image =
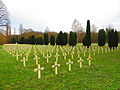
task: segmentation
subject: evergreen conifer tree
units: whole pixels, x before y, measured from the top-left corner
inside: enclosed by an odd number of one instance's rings
[[[55,36],[53,35],[51,36],[50,37],[50,43],[51,45],[55,45]]]
[[[106,41],[106,35],[104,29],[100,29],[98,33],[98,44],[100,47],[105,45]]]
[[[90,45],[91,47],[91,37],[90,24],[90,20],[87,20],[87,21],[86,34],[83,40],[83,44],[85,47],[86,45],[88,49]]]
[[[48,45],[49,43],[49,37],[47,33],[44,33],[44,45]]]

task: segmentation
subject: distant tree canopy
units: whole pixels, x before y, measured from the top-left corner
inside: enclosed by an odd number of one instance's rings
[[[106,34],[104,30],[105,29],[100,29],[98,33],[98,44],[100,47],[105,45],[106,41]]]
[[[51,45],[55,45],[55,36],[53,35],[51,36],[50,37],[50,43]]]
[[[69,40],[69,45],[71,46],[75,46],[77,43],[77,36],[76,32],[74,32],[70,31]]]
[[[118,32],[115,30],[110,28],[106,29],[106,33],[104,30],[105,29],[100,29],[98,33],[96,32],[96,28],[98,28],[94,25],[92,25],[92,33],[91,35],[90,26],[90,20],[87,20],[86,33],[85,32],[81,32],[82,30],[82,28],[80,32],[79,30],[80,29],[76,27],[79,27],[79,24],[76,20],[75,22],[72,26],[74,27],[72,29],[78,30],[79,32],[79,35],[78,32],[69,31],[71,32],[68,34],[64,32],[60,31],[59,33],[53,32],[49,32],[49,30],[46,31],[46,33],[31,31],[33,30],[28,30],[28,31],[23,33],[19,35],[15,35],[17,36],[15,38],[14,35],[10,36],[10,41],[11,43],[15,43],[17,42],[21,44],[32,44],[41,45],[45,44],[43,45],[48,45],[50,43],[52,45],[61,45],[61,46],[69,44],[71,46],[75,46],[78,42],[78,41],[83,43],[84,46],[87,46],[88,49],[90,45],[91,47],[91,42],[95,43],[98,42],[98,44],[100,47],[105,45],[106,42],[108,42],[108,46],[111,48],[118,47],[118,43],[120,36],[120,32]],[[77,38],[79,37],[80,39]],[[27,30],[26,28],[25,30]],[[92,41],[91,39],[92,37]],[[4,40],[6,40],[5,38]],[[4,34],[3,35],[4,37]]]
[[[57,36],[56,41],[56,45],[60,45],[63,46],[64,41],[64,37],[62,31],[60,31]]]
[[[115,39],[114,37],[115,41],[114,44],[114,48],[115,46],[117,49],[119,40],[118,37],[118,33],[116,29],[114,32]]]
[[[43,45],[43,37],[41,36],[42,37],[37,37],[36,40],[36,45]]]
[[[113,48],[113,50],[115,46],[117,49],[118,45],[118,32],[116,30],[112,29],[108,31],[108,45],[110,49]]]
[[[33,35],[31,36],[29,36],[29,44],[35,44],[36,43],[35,38],[35,36]]]
[[[44,45],[48,45],[49,43],[49,37],[47,33],[44,33]]]
[[[62,33],[64,32],[60,31],[57,36],[56,41],[56,45],[62,45],[60,46],[67,45],[68,40],[67,33]]]
[[[19,44],[25,44],[26,42],[25,38],[24,37],[20,37],[19,40]]]
[[[6,43],[6,38],[1,32],[0,35],[0,45],[4,45],[2,44]]]
[[[68,37],[67,33],[63,33],[63,37],[64,37],[63,41],[63,45],[67,45],[68,41]]]
[[[91,37],[90,24],[90,20],[87,20],[87,21],[86,34],[83,40],[83,44],[85,47],[86,45],[88,49],[90,45],[91,47]]]
[[[16,43],[16,39],[15,38],[11,38],[11,43]]]

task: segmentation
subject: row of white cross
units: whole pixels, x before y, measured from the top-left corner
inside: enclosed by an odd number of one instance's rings
[[[59,54],[58,55],[59,50],[58,47],[54,47],[50,48],[52,47],[48,47],[44,46],[46,47],[40,46],[36,46],[32,47],[34,48],[34,53],[35,57],[34,60],[36,61],[36,65],[38,65],[38,68],[34,69],[34,71],[38,71],[38,77],[40,80],[41,76],[41,70],[44,70],[44,67],[40,67],[40,66],[39,62],[38,62],[40,58],[37,56],[37,50],[41,52],[42,55],[43,53],[43,57],[46,58],[46,62],[48,63],[49,62],[49,58],[52,56],[51,52],[52,54],[54,50],[56,50],[56,54],[55,56],[56,60],[54,65],[52,65],[52,68],[55,68],[55,74],[58,74],[58,67],[60,67],[60,64],[58,64],[58,60]],[[8,52],[14,56],[16,56],[16,60],[20,59],[18,57],[23,55],[24,53],[25,57],[24,56],[22,60],[21,61],[23,62],[23,66],[26,66],[26,62],[28,59],[29,54],[31,51],[32,46],[28,45],[29,46],[20,46],[22,45],[18,46],[14,47],[16,46],[6,46],[4,49]],[[74,58],[73,56],[75,52],[74,53],[75,49],[75,48],[67,48],[69,49],[65,48],[63,49],[61,46],[60,49],[62,52],[65,60],[67,59],[66,56],[70,54],[72,59]],[[88,51],[84,48],[76,48],[77,50],[77,54],[79,59],[80,58],[78,61],[78,62],[80,66],[80,68],[82,68],[82,64],[83,60],[80,56],[80,50],[78,49],[82,49],[81,50],[83,53],[85,57],[85,52],[86,52]],[[73,60],[72,62],[70,58],[69,61],[65,64],[68,65],[68,70],[71,71],[72,67],[71,69],[73,62]],[[88,62],[89,67],[91,64],[91,59],[92,59],[90,55],[90,54],[89,52],[89,57],[87,58]],[[110,50],[108,49],[103,50],[103,48],[101,49],[103,54],[103,52],[110,52]],[[95,48],[91,50],[94,51],[94,56],[96,53]],[[100,53],[100,49],[99,48],[97,52],[98,54]],[[46,57],[44,51],[46,50],[47,54]],[[48,51],[50,52],[48,55]],[[71,54],[70,52],[71,50]],[[66,53],[67,52],[69,53]]]

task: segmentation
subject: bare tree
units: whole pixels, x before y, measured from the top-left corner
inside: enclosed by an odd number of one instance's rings
[[[19,34],[23,34],[23,26],[24,25],[20,24],[19,29]]]
[[[107,28],[109,30],[114,29],[114,25],[112,24],[110,24],[106,26],[106,30]]]
[[[84,32],[84,29],[83,28],[77,19],[76,18],[73,22],[72,27],[71,29],[75,32],[77,33],[77,41],[78,43],[81,42],[81,36]]]
[[[9,14],[6,7],[4,3],[0,0],[0,26],[5,26],[10,24]]]
[[[0,29],[1,31],[0,32],[4,34],[6,37],[6,43],[10,42],[9,41],[9,38],[11,34],[10,20],[9,17],[9,12],[8,12],[6,7],[4,3],[0,0]]]
[[[45,33],[48,33],[49,32],[49,28],[47,27],[46,26]]]
[[[83,28],[77,19],[76,18],[73,22],[72,26],[72,30],[75,32],[83,32]]]
[[[98,28],[99,27],[97,27],[93,24],[92,23],[91,30],[91,35],[92,43],[96,43],[98,39],[98,33],[97,35]]]
[[[14,28],[14,35],[16,35],[16,28]]]
[[[98,31],[98,27],[96,27],[93,23],[91,27],[92,32],[96,33],[97,29]]]

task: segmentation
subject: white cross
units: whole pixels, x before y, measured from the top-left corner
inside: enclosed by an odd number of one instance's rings
[[[66,59],[67,54],[66,53],[63,54],[64,56],[65,61]]]
[[[25,55],[27,60],[28,60],[28,55],[30,54],[26,53]]]
[[[80,60],[78,60],[79,65],[80,63],[80,68],[82,68],[82,63],[83,61],[81,57],[80,56]]]
[[[69,62],[66,63],[66,65],[69,65],[69,71],[71,71],[71,64],[73,64],[73,63],[69,58]]]
[[[24,56],[22,61],[21,59],[22,62],[23,60],[23,66],[26,66],[25,62],[27,61]]]
[[[49,62],[49,58],[52,56],[48,56],[48,53],[46,57],[45,57],[47,60],[47,64]]]
[[[58,65],[56,60],[54,65],[52,65],[52,68],[55,68],[55,74],[58,74],[58,67],[60,67],[60,65],[59,63]]]
[[[89,57],[87,59],[89,62],[89,67],[91,64],[91,59],[92,59],[89,54]]]
[[[20,56],[17,51],[16,56],[16,60],[20,59],[18,57]]]
[[[72,52],[71,55],[71,56],[73,60],[73,56],[74,52]]]
[[[55,56],[56,57],[56,61],[58,61],[58,58],[59,56],[57,52]]]
[[[36,60],[36,65],[38,65],[38,59],[41,59],[39,58],[38,57],[36,54],[34,60]]]
[[[41,70],[44,70],[44,67],[40,67],[40,64],[38,64],[38,68],[34,69],[34,72],[38,71],[38,79],[42,78],[41,77]]]

